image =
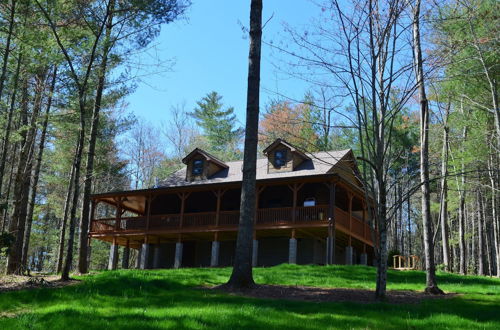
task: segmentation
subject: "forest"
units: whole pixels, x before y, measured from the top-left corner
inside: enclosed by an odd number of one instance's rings
[[[300,100],[276,91],[273,101],[260,105],[258,132],[258,153],[278,136],[308,152],[352,149],[358,158],[360,178],[376,201],[373,227],[379,229],[377,290],[386,290],[384,273],[391,264],[393,255],[420,255],[423,269],[427,269],[427,287],[439,291],[435,270],[465,274],[500,276],[500,109],[498,103],[498,82],[500,78],[499,3],[493,0],[402,1],[322,0],[307,29],[284,24],[281,35],[269,37],[262,27],[262,45],[280,73],[309,84]],[[61,273],[64,280],[71,273],[106,269],[110,245],[93,239],[88,245],[91,193],[152,187],[182,166],[182,158],[197,146],[224,160],[244,159],[245,127],[236,118],[239,110],[224,102],[224,96],[206,85],[207,93],[199,96],[194,110],[181,104],[170,107],[167,115],[153,124],[125,111],[127,96],[134,92],[136,81],[129,59],[149,46],[165,26],[189,15],[190,0],[101,0],[83,1],[10,0],[0,3],[0,271],[10,274],[27,274],[31,272]]]

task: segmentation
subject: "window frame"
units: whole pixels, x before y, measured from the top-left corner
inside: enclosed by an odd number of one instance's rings
[[[274,151],[274,160],[273,165],[278,168],[280,168],[286,166],[287,160],[287,149],[279,149]],[[277,157],[277,154],[280,153],[283,155],[281,157]]]
[[[204,163],[205,161],[202,159],[195,159],[194,161],[193,159],[191,171],[192,176],[201,176],[203,175]],[[199,173],[197,173],[197,170],[199,170]],[[200,163],[197,165],[198,161]]]

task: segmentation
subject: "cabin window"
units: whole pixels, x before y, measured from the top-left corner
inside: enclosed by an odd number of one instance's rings
[[[198,176],[202,175],[203,169],[203,160],[201,159],[197,160],[194,160],[193,162],[192,171],[192,175],[197,176]]]
[[[286,165],[286,150],[276,150],[274,156],[274,165],[277,167],[281,167]]]

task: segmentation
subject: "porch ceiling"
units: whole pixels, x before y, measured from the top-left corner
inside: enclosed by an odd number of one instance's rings
[[[101,197],[96,201],[107,203],[116,206],[118,205],[120,200],[123,209],[142,215],[145,215],[146,211],[145,209],[146,201],[147,196],[143,195],[130,195],[121,197],[109,196],[105,197]]]

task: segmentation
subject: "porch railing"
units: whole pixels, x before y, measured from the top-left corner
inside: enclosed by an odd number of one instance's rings
[[[200,227],[233,227],[238,225],[239,219],[239,210],[234,211],[220,211],[217,218],[217,212],[184,213],[183,215],[177,214],[150,215],[148,224],[147,217],[125,217],[118,220],[114,218],[109,218],[92,220],[91,229],[91,233],[107,233],[121,231],[126,231],[130,232],[139,231],[143,231],[147,228],[156,230],[165,229],[163,230]],[[256,215],[256,225],[285,225],[293,223],[301,224],[308,223],[326,223],[328,218],[328,205],[318,205],[320,206],[302,207],[295,207],[295,213],[293,207],[258,209]],[[370,229],[368,225],[353,215],[350,218],[348,213],[337,207],[335,211],[336,224],[341,226],[352,233],[367,240],[371,240]]]

